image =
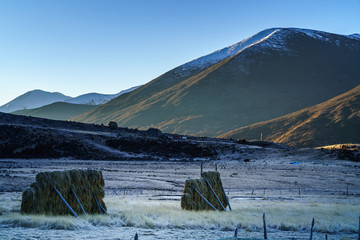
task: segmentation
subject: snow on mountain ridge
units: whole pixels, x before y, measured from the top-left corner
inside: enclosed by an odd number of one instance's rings
[[[181,66],[179,70],[182,71],[186,71],[190,68],[205,68],[210,66],[235,55],[246,48],[265,40],[269,38],[269,37],[280,29],[273,28],[271,29],[267,29],[256,34],[246,39],[234,44],[230,46],[216,51],[212,53],[199,58],[193,60]],[[176,72],[179,73],[181,72]]]
[[[309,36],[315,39],[318,39],[328,41],[327,37],[328,37],[331,35],[338,35],[342,36],[352,39],[360,40],[360,34],[356,33],[348,35],[343,35],[331,33],[326,32],[317,30],[304,29],[298,28],[288,28],[288,29],[304,33]]]
[[[82,104],[93,105],[97,105],[102,104],[112,99],[112,98],[110,95],[94,93],[89,93],[87,94],[81,95],[77,97],[73,98],[63,101],[63,102],[75,104]]]
[[[77,104],[98,105],[103,104],[109,101],[114,98],[126,93],[130,92],[136,89],[141,86],[140,84],[140,86],[136,86],[122,91],[116,94],[108,94],[90,93],[81,95],[64,101],[64,102],[76,104]]]
[[[304,29],[296,28],[291,29],[294,30],[298,32],[301,32],[315,39],[322,39],[325,37],[321,36],[326,32],[323,32],[315,30]]]
[[[348,35],[348,37],[354,39],[359,40],[360,38],[360,34],[356,33]]]
[[[204,69],[213,65],[219,62],[235,55],[247,48],[251,47],[260,43],[264,46],[264,44],[268,47],[272,47],[279,50],[281,49],[286,51],[288,49],[284,45],[284,39],[288,33],[301,32],[312,38],[325,41],[330,41],[329,38],[332,35],[339,35],[322,31],[308,29],[296,28],[271,28],[262,31],[248,38],[241,41],[230,46],[216,51],[212,53],[193,60],[189,62],[182,65],[175,69],[175,74],[182,76],[191,75],[190,71],[193,69]],[[350,35],[340,35],[349,38],[352,39],[360,40],[360,34],[352,34]],[[339,45],[339,41],[335,41],[335,45]]]

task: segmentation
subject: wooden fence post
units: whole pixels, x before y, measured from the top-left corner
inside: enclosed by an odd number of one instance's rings
[[[360,216],[359,218],[359,223],[358,236],[358,240],[360,240]]]
[[[267,235],[266,224],[265,213],[263,213],[263,221],[264,235],[264,239],[267,239]]]
[[[310,240],[312,240],[313,234],[314,220],[314,219],[313,217],[310,231]]]
[[[203,163],[201,161],[201,167],[200,165],[201,169],[200,168],[201,171],[201,175],[200,173],[201,177],[203,173]]]

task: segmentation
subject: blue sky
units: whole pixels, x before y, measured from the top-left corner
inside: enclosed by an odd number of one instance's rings
[[[278,27],[291,27],[308,28],[342,34],[360,33],[360,0],[316,0],[272,0],[240,0],[236,1],[226,0],[217,1],[205,0],[141,0],[118,1],[104,0],[0,0],[0,106],[29,90],[38,89],[61,92],[66,95],[75,96],[90,92],[115,93],[127,88],[147,82],[179,65],[237,42],[267,28]]]

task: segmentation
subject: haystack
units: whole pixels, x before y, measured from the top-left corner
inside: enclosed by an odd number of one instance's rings
[[[214,210],[199,194],[200,193],[203,197],[218,210],[224,210],[214,194],[211,189],[208,185],[206,181],[207,180],[219,199],[225,209],[228,206],[226,198],[223,188],[219,172],[204,172],[203,175],[206,179],[206,180],[202,177],[199,179],[190,179],[185,181],[185,185],[183,193],[181,200],[181,208],[185,210]],[[198,193],[194,190],[196,189],[199,193]]]
[[[54,186],[77,214],[81,214],[82,210],[73,192],[73,190],[87,213],[92,214],[99,213],[99,208],[94,197],[94,193],[97,200],[106,211],[106,207],[103,199],[105,195],[104,190],[104,180],[101,171],[91,170],[72,170],[67,171],[42,172],[36,175],[36,181],[31,184],[23,193],[22,197],[21,212],[31,214],[45,214],[62,215],[71,214],[70,210],[61,199],[56,191],[55,192]]]

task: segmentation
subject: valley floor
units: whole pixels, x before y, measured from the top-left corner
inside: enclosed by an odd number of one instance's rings
[[[180,210],[180,200],[185,180],[189,178],[200,178],[200,162],[118,161],[104,161],[56,159],[0,159],[0,239],[34,239],[41,238],[62,239],[66,238],[83,239],[130,239],[137,232],[140,239],[217,239],[233,236],[234,228],[239,227],[239,237],[262,238],[262,213],[266,212],[269,239],[308,239],[311,220],[315,217],[315,228],[314,239],[324,239],[325,233],[332,239],[356,239],[360,213],[360,163],[334,159],[318,150],[306,149],[301,150],[266,148],[244,145],[241,155],[224,154],[216,160],[203,162],[204,171],[214,171],[216,165],[233,208],[233,212],[192,212]],[[22,215],[19,212],[21,201],[21,192],[34,180],[37,172],[87,168],[102,170],[105,181],[106,195],[105,200],[110,216],[83,216],[76,219],[70,216],[63,217]]]

